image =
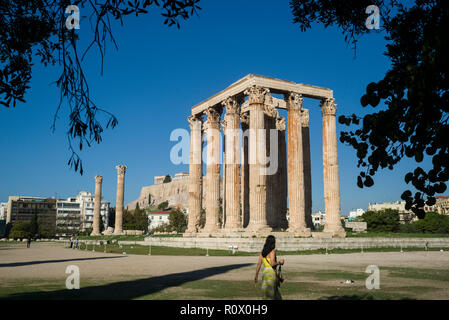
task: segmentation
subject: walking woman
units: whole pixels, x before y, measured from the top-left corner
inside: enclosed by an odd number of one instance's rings
[[[277,265],[283,265],[285,260],[280,260],[278,264],[276,259],[275,246],[275,236],[269,235],[266,239],[266,241],[262,251],[259,257],[254,282],[257,283],[258,279],[259,272],[262,265],[264,267],[262,275],[262,295],[263,299],[268,299],[281,300],[282,298],[278,289],[276,278],[276,269]]]

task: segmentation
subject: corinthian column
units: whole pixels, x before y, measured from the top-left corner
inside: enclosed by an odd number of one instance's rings
[[[103,177],[101,176],[95,176],[95,186],[94,207],[93,228],[91,235],[100,235],[100,228],[101,212],[100,214],[101,209],[102,187],[102,183]]]
[[[273,105],[272,99],[271,95],[267,95],[264,107],[265,113],[266,144],[266,152],[270,159],[275,161],[269,163],[270,166],[276,167],[275,169],[267,170],[266,180],[267,198],[266,200],[267,204],[267,225],[272,228],[279,228],[278,221],[277,210],[279,207],[279,197],[277,181],[279,170],[279,155],[278,132],[276,126],[276,121],[279,117],[279,114],[277,110]],[[276,133],[272,135],[272,129]],[[272,141],[272,139],[276,139],[276,141]]]
[[[341,224],[340,207],[339,173],[338,166],[337,142],[336,125],[336,105],[334,102],[334,98],[330,98],[321,101],[321,109],[323,120],[323,164],[324,186],[325,212],[326,222],[324,228],[324,232],[331,233],[333,237],[345,237],[346,234]]]
[[[288,126],[288,184],[289,206],[289,214],[290,218],[289,225],[289,232],[293,233],[297,236],[306,237],[311,237],[310,229],[306,227],[305,212],[304,180],[303,163],[302,129],[301,120],[301,112],[303,100],[301,95],[294,93],[290,93],[285,96],[287,106]]]
[[[225,144],[225,167],[224,171],[225,175],[225,192],[226,198],[224,211],[226,215],[225,219],[225,227],[226,231],[236,231],[242,229],[242,223],[240,215],[239,177],[240,175],[240,106],[234,98],[229,98],[222,102],[222,103],[226,111],[224,124]]]
[[[286,125],[285,118],[280,117],[276,119],[276,128],[278,131],[278,138],[279,152],[278,157],[279,167],[277,175],[277,189],[274,191],[278,194],[276,210],[278,222],[278,227],[284,229],[284,230],[288,228],[288,222],[286,218],[287,206],[288,189],[287,182],[287,152],[286,141],[285,137]]]
[[[186,233],[194,233],[198,232],[202,207],[202,120],[194,116],[189,116],[188,120],[190,124],[191,135],[189,173],[189,180],[188,193],[189,197],[188,202],[188,224]]]
[[[253,232],[270,232],[271,230],[267,223],[267,186],[266,165],[261,157],[266,155],[265,117],[264,108],[265,96],[269,93],[268,89],[257,86],[254,86],[244,91],[244,95],[248,95],[248,99],[250,108],[249,141],[249,167],[250,179],[249,183],[250,193],[250,220],[246,230]]]
[[[302,109],[301,117],[302,123],[302,138],[303,142],[304,176],[305,202],[306,227],[313,228],[312,213],[312,201],[311,178],[311,169],[310,146],[309,121],[309,109]]]
[[[249,130],[248,132],[249,124],[249,115],[247,112],[241,114],[241,126],[243,134],[242,135],[242,159],[241,182],[241,196],[242,224],[243,228],[246,228],[249,222],[249,162],[248,158],[249,154]]]
[[[127,166],[122,165],[118,165],[117,167],[116,165],[117,173],[117,189],[116,206],[115,223],[114,234],[123,234],[123,219],[124,197],[124,184],[125,174],[127,167]]]
[[[207,119],[205,123],[205,127],[207,140],[207,155],[206,178],[206,193],[205,197],[206,221],[205,225],[202,231],[208,233],[220,231],[219,214],[220,216],[220,155],[220,114],[213,108],[208,108],[206,111]]]

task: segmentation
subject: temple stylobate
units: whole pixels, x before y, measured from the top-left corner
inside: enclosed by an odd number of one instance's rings
[[[346,237],[340,218],[340,200],[336,124],[336,107],[332,90],[324,88],[250,74],[192,108],[192,114],[188,118],[191,130],[188,217],[188,226],[185,236],[230,236],[240,234],[264,236],[273,230],[286,229],[290,236],[311,237],[311,211],[312,207],[309,128],[309,111],[303,108],[303,97],[319,99],[323,124],[323,174],[326,223],[323,234],[333,237]],[[206,141],[206,175],[203,182],[203,137]],[[200,218],[204,207],[206,221],[204,227],[200,227]],[[220,190],[220,159],[223,159],[222,174],[223,186]],[[278,109],[287,110],[287,120],[279,115]],[[224,136],[223,148],[220,149],[221,129]],[[272,95],[282,96],[282,100]]]

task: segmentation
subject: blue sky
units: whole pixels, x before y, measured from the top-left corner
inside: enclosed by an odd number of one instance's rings
[[[288,1],[230,1],[202,1],[200,15],[184,22],[180,30],[163,26],[163,19],[158,12],[136,18],[131,16],[125,20],[125,26],[113,25],[119,48],[118,52],[109,44],[104,64],[104,74],[100,76],[100,60],[95,50],[89,52],[84,63],[94,101],[115,115],[119,122],[117,128],[104,131],[103,142],[81,152],[85,172],[82,177],[67,166],[69,154],[66,134],[68,122],[67,113],[61,112],[54,134],[50,129],[60,93],[53,83],[59,75],[59,68],[45,68],[37,64],[33,70],[33,79],[24,104],[19,104],[13,109],[0,108],[0,201],[7,201],[9,195],[28,195],[64,198],[75,195],[82,190],[94,191],[94,175],[103,175],[103,197],[115,204],[116,182],[116,164],[128,165],[125,183],[125,203],[137,199],[142,186],[153,184],[153,176],[188,171],[188,165],[175,165],[170,162],[170,150],[176,143],[170,141],[170,132],[178,127],[188,129],[187,117],[191,107],[250,73],[258,74],[332,89],[338,105],[337,114],[365,113],[359,102],[367,84],[382,78],[390,63],[383,53],[386,44],[381,33],[371,32],[358,43],[357,58],[337,29],[325,29],[319,24],[303,34],[293,22]],[[393,171],[386,170],[375,177],[375,187],[360,190],[356,185],[357,170],[355,151],[339,142],[339,154],[341,205],[343,214],[354,208],[366,208],[369,202],[397,201],[406,186],[402,176],[413,166],[413,162],[405,160]],[[318,101],[306,100],[304,106],[310,110],[313,210],[324,210],[323,188],[321,115]],[[92,36],[88,19],[81,19],[81,45],[86,45]],[[345,129],[338,124],[338,130]]]

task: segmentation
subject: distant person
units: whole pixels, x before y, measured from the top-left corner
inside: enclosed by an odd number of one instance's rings
[[[31,235],[29,235],[27,241],[27,248],[30,248],[31,240]]]
[[[73,234],[70,238],[70,248],[74,247],[73,246]]]
[[[269,235],[266,239],[266,241],[262,251],[259,257],[258,263],[256,269],[256,274],[254,280],[257,284],[259,272],[262,265],[264,266],[262,278],[262,287],[261,285],[263,299],[268,299],[281,300],[282,298],[278,289],[277,275],[276,270],[277,265],[283,265],[285,260],[280,260],[278,264],[276,259],[275,246],[275,236]]]
[[[78,247],[79,240],[77,236],[75,242],[75,249],[79,248]]]

